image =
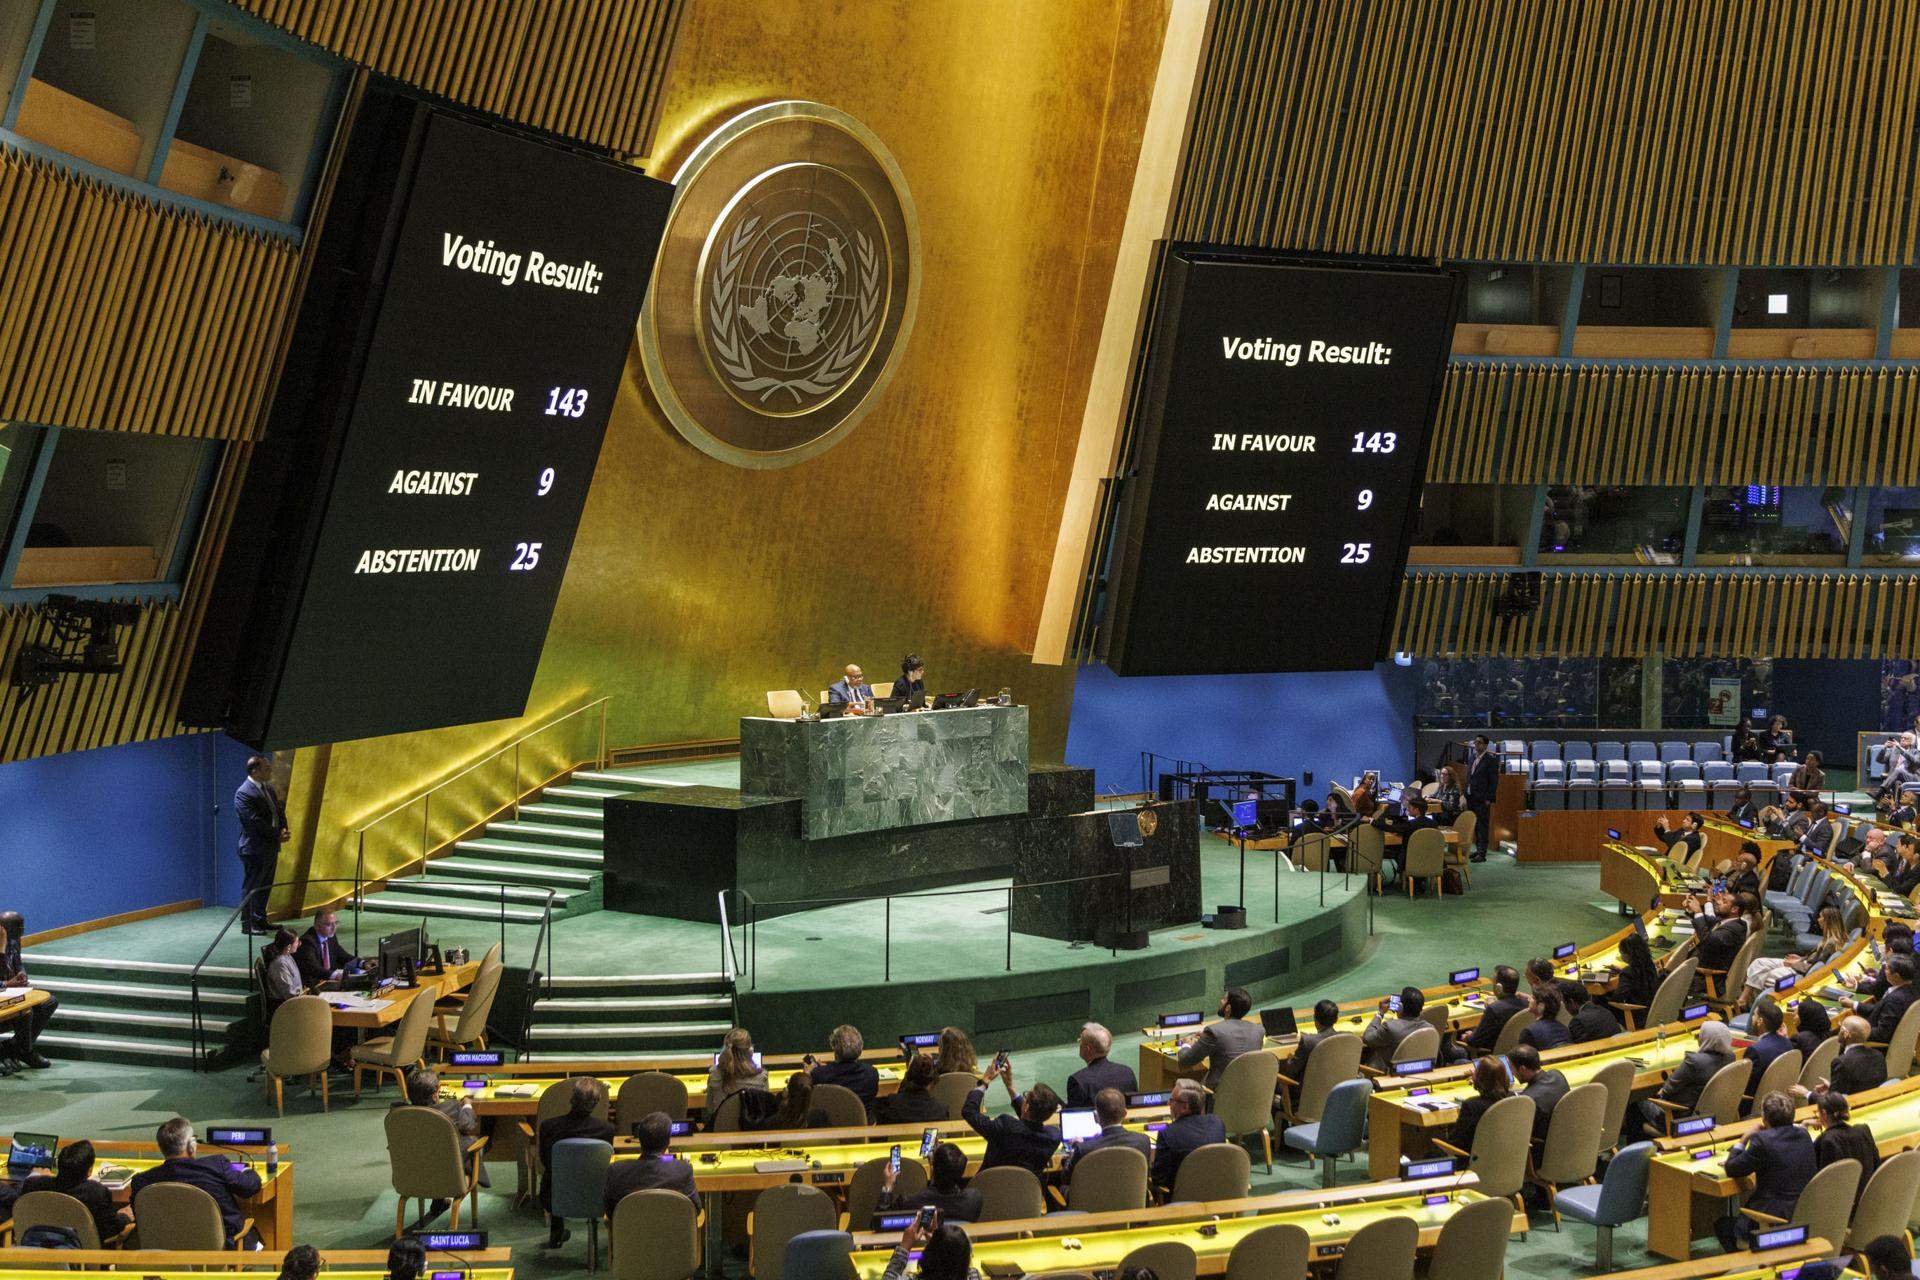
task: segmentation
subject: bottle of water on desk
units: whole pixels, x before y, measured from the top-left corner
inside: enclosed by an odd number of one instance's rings
[[[267,1164],[267,1180],[272,1181],[277,1175],[279,1167],[279,1143],[270,1141],[268,1145]]]

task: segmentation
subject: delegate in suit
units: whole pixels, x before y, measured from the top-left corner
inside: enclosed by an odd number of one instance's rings
[[[241,828],[237,851],[243,867],[243,929],[246,934],[261,934],[267,931],[266,904],[276,874],[279,849],[289,837],[284,808],[269,784],[273,763],[265,756],[252,756],[247,763],[247,775],[234,794],[234,810]]]
[[[849,664],[845,667],[843,679],[835,682],[828,688],[828,701],[835,703],[862,703],[870,701],[873,695],[871,687],[866,682],[862,668],[857,664]]]
[[[1259,1024],[1243,1021],[1252,1004],[1248,993],[1242,988],[1230,988],[1224,994],[1217,1011],[1222,1020],[1206,1027],[1177,1055],[1181,1067],[1197,1066],[1204,1061],[1209,1064],[1204,1083],[1210,1089],[1216,1087],[1227,1065],[1237,1056],[1259,1049],[1264,1041],[1264,1032]]]

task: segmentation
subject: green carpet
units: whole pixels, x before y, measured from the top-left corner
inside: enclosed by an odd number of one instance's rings
[[[216,1124],[269,1123],[290,1146],[297,1170],[297,1227],[300,1240],[331,1247],[379,1247],[392,1227],[393,1209],[381,1123],[393,1095],[371,1096],[358,1104],[336,1092],[334,1111],[326,1116],[300,1091],[290,1091],[288,1115],[277,1120],[258,1085],[247,1083],[245,1069],[209,1075],[65,1062],[47,1072],[23,1073],[0,1082],[0,1107],[8,1125],[73,1137],[148,1137],[162,1120],[184,1113],[202,1130]],[[1412,982],[1427,986],[1464,964],[1520,963],[1562,941],[1589,941],[1618,926],[1609,901],[1600,896],[1594,864],[1518,866],[1498,855],[1477,869],[1472,893],[1440,901],[1389,896],[1378,901],[1376,937],[1357,967],[1310,995],[1354,999]],[[516,1210],[500,1195],[482,1195],[482,1223],[498,1243],[514,1245],[519,1275],[540,1277],[584,1273],[584,1231],[557,1256],[540,1247],[545,1230],[531,1210]],[[1570,1223],[1556,1235],[1548,1218],[1539,1218],[1528,1240],[1511,1242],[1509,1275],[1546,1277],[1590,1274],[1593,1231]],[[1045,1079],[1060,1087],[1077,1062],[1071,1045],[1017,1056],[1019,1080]],[[1255,1164],[1256,1193],[1316,1186],[1315,1170],[1291,1159],[1267,1175]],[[1616,1265],[1622,1269],[1647,1264],[1640,1225],[1616,1234]],[[1138,1034],[1120,1036],[1115,1058],[1136,1061]],[[497,1165],[495,1182],[510,1191],[514,1173]],[[1341,1181],[1362,1181],[1362,1165],[1348,1165]],[[705,947],[685,964],[704,961]]]

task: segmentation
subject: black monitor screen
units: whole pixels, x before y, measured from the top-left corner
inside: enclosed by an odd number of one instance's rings
[[[267,435],[263,479],[250,476],[247,497],[277,512],[238,534],[266,564],[252,592],[251,628],[222,724],[256,746],[289,747],[497,719],[523,713],[622,374],[673,190],[632,167],[415,103],[382,116],[362,113],[327,218]]]
[[[1166,254],[1135,447],[1138,471],[1129,495],[1109,620],[1106,662],[1121,675],[1362,669],[1383,658],[1452,332],[1456,278],[1448,272],[1383,261],[1355,262],[1174,245]]]

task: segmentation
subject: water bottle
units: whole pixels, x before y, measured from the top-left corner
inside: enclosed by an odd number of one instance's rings
[[[270,1182],[276,1177],[279,1169],[279,1144],[269,1141],[267,1160],[267,1178]]]

